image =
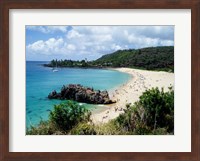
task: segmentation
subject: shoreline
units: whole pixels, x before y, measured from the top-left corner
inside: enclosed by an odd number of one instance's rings
[[[111,90],[107,91],[109,92],[110,99],[118,101],[116,103],[109,105],[104,105],[105,109],[102,109],[102,112],[97,112],[93,111],[92,114],[91,118],[93,123],[96,124],[107,123],[108,121],[117,117],[122,113],[123,113],[125,108],[126,108],[126,104],[132,104],[139,100],[139,96],[146,90],[150,89],[154,87],[158,87],[159,89],[164,88],[164,91],[168,91],[168,87],[171,86],[169,85],[174,86],[174,73],[170,73],[162,71],[151,71],[138,69],[126,68],[111,68],[111,70],[115,70],[129,74],[132,76],[130,80],[126,83],[120,86],[115,88],[114,90]]]

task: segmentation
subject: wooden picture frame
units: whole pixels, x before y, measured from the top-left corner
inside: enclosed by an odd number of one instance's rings
[[[0,2],[0,69],[1,73],[0,80],[0,91],[1,95],[0,100],[0,160],[6,161],[15,160],[25,161],[34,160],[46,161],[49,160],[72,160],[77,161],[79,160],[84,161],[88,160],[103,161],[109,160],[116,161],[135,160],[148,161],[146,160],[165,161],[173,160],[180,161],[200,161],[200,111],[200,82],[199,78],[200,74],[200,35],[200,0],[159,0],[161,1],[153,0],[132,0],[128,1],[118,0],[112,0],[108,1],[98,0],[93,1],[91,0],[41,0],[6,0]],[[192,117],[191,134],[192,138],[191,152],[156,152],[158,153],[150,152],[118,152],[114,153],[108,152],[107,153],[101,152],[91,152],[87,153],[79,152],[64,152],[60,153],[42,152],[9,152],[9,9],[191,9],[192,22],[191,27],[192,28],[191,33],[192,37],[191,42],[192,49],[191,62],[192,66],[191,71],[192,75],[191,80],[192,86],[191,97],[192,101],[191,108]]]

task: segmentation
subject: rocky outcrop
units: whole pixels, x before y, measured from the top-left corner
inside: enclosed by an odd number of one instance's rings
[[[93,88],[85,87],[81,86],[83,85],[77,84],[68,84],[70,85],[63,86],[61,89],[60,93],[57,93],[55,90],[51,92],[48,96],[49,99],[60,99],[65,100],[63,99],[73,100],[79,102],[81,102],[93,104],[108,104],[115,103],[115,101],[110,100],[108,93],[105,89],[105,91],[95,90]]]

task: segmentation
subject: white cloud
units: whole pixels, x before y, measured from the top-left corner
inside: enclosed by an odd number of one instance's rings
[[[160,42],[161,46],[173,46],[174,45],[174,41],[170,40],[164,40]]]
[[[40,40],[33,43],[34,44],[30,44],[25,48],[27,48],[27,52],[33,54],[43,54],[47,55],[56,54],[58,52],[60,52],[60,50],[63,46],[64,42],[62,38],[57,39],[53,38],[50,38],[50,39],[46,41]]]
[[[43,40],[40,40],[32,44],[27,46],[27,48],[33,50],[38,51],[43,50],[44,46],[44,44]]]
[[[51,26],[51,28],[42,26],[38,27],[37,25],[37,29],[44,33],[52,32],[58,30],[63,32],[63,36],[60,38],[51,38],[46,41],[40,40],[37,41],[28,45],[27,46],[27,54],[35,54],[57,55],[59,54],[64,56],[68,56],[67,59],[70,57],[70,59],[76,58],[82,59],[86,57],[89,59],[96,59],[102,55],[110,53],[119,50],[123,49],[140,48],[151,46],[170,46],[174,44],[174,26],[73,26],[67,31],[68,27],[64,26]],[[30,26],[33,30],[34,26]]]
[[[93,34],[97,35],[102,34],[107,34],[112,32],[112,27],[110,26],[74,26],[73,28],[77,31],[82,33],[89,34]]]
[[[94,35],[89,37],[95,41],[103,42],[107,42],[112,41],[112,36],[108,34],[104,35]]]
[[[114,44],[113,43],[111,49],[115,51],[118,50],[122,49],[122,47],[118,45]]]
[[[64,33],[67,32],[67,26],[26,26],[26,29],[29,30],[35,31],[39,31],[46,34],[51,33],[55,33],[53,32],[59,31]]]
[[[67,37],[68,39],[79,38],[83,36],[84,35],[79,34],[79,32],[75,30],[72,30],[68,32]]]
[[[72,44],[68,44],[67,47],[68,50],[74,50],[72,51],[76,50],[76,47]]]

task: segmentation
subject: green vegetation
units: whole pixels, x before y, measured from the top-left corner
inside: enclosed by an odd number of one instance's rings
[[[27,129],[27,135],[59,135],[65,134],[78,135],[165,135],[174,133],[174,91],[171,86],[168,92],[164,92],[164,89],[153,88],[144,92],[140,97],[140,100],[133,105],[128,104],[123,114],[121,114],[115,119],[111,120],[107,123],[99,125],[95,125],[91,122],[90,117],[91,113],[82,106],[79,106],[77,103],[69,101],[68,103],[57,105],[55,105],[53,111],[50,112],[49,119],[48,121],[41,121],[37,127],[33,127],[33,126],[29,129]]]
[[[105,55],[98,59],[93,61],[87,61],[87,59],[79,61],[67,60],[52,60],[49,64],[45,64],[44,66],[51,67],[57,67],[55,66],[62,67],[80,67],[89,68],[87,67],[94,68],[115,67],[127,67],[143,69],[150,70],[158,70],[174,72],[174,47],[172,46],[163,46],[161,47],[150,47],[146,48],[138,49],[119,50],[113,53]]]
[[[63,60],[56,60],[58,59],[54,60],[54,59],[48,64],[44,64],[44,66],[49,67],[84,67],[86,68],[90,66],[90,64],[91,63],[87,62],[87,60],[76,61],[72,60],[65,60],[67,59]]]
[[[37,126],[32,126],[28,129],[26,131],[26,135],[50,135],[63,134],[58,130],[60,129],[56,129],[56,128],[52,122],[48,120],[49,121],[40,121],[39,125]]]
[[[67,134],[70,130],[76,126],[81,122],[83,123],[85,122],[89,122],[90,120],[90,118],[91,112],[87,110],[84,106],[81,106],[77,103],[70,101],[65,102],[67,103],[62,103],[58,105],[55,105],[53,110],[50,112],[48,121],[41,121],[39,125],[37,127],[31,126],[30,129],[27,129],[27,134],[30,135],[37,135],[35,134],[42,135],[61,134]]]
[[[88,123],[79,123],[78,125],[71,130],[69,134],[74,135],[96,135],[97,134],[95,128],[96,127],[92,124]]]
[[[168,92],[164,93],[163,88],[160,92],[158,88],[152,88],[152,89],[145,92],[140,96],[140,100],[133,105],[134,106],[129,105],[123,114],[120,115],[116,120],[116,122],[117,126],[121,127],[124,131],[128,131],[134,134],[142,135],[147,134],[160,134],[173,133],[174,127],[174,92],[171,87],[170,87]]]
[[[57,105],[54,106],[54,110],[50,112],[49,118],[51,122],[55,125],[56,128],[66,132],[66,131],[70,130],[80,122],[86,122],[90,120],[90,117],[91,113],[86,109],[78,104],[71,101],[69,101],[65,104],[61,104]]]
[[[105,55],[93,62],[94,64],[103,65],[101,66],[120,67],[131,67],[143,69],[152,70],[157,70],[174,71],[174,49],[173,45],[168,47],[152,47],[135,50],[134,49],[124,50],[119,50],[111,54]]]

